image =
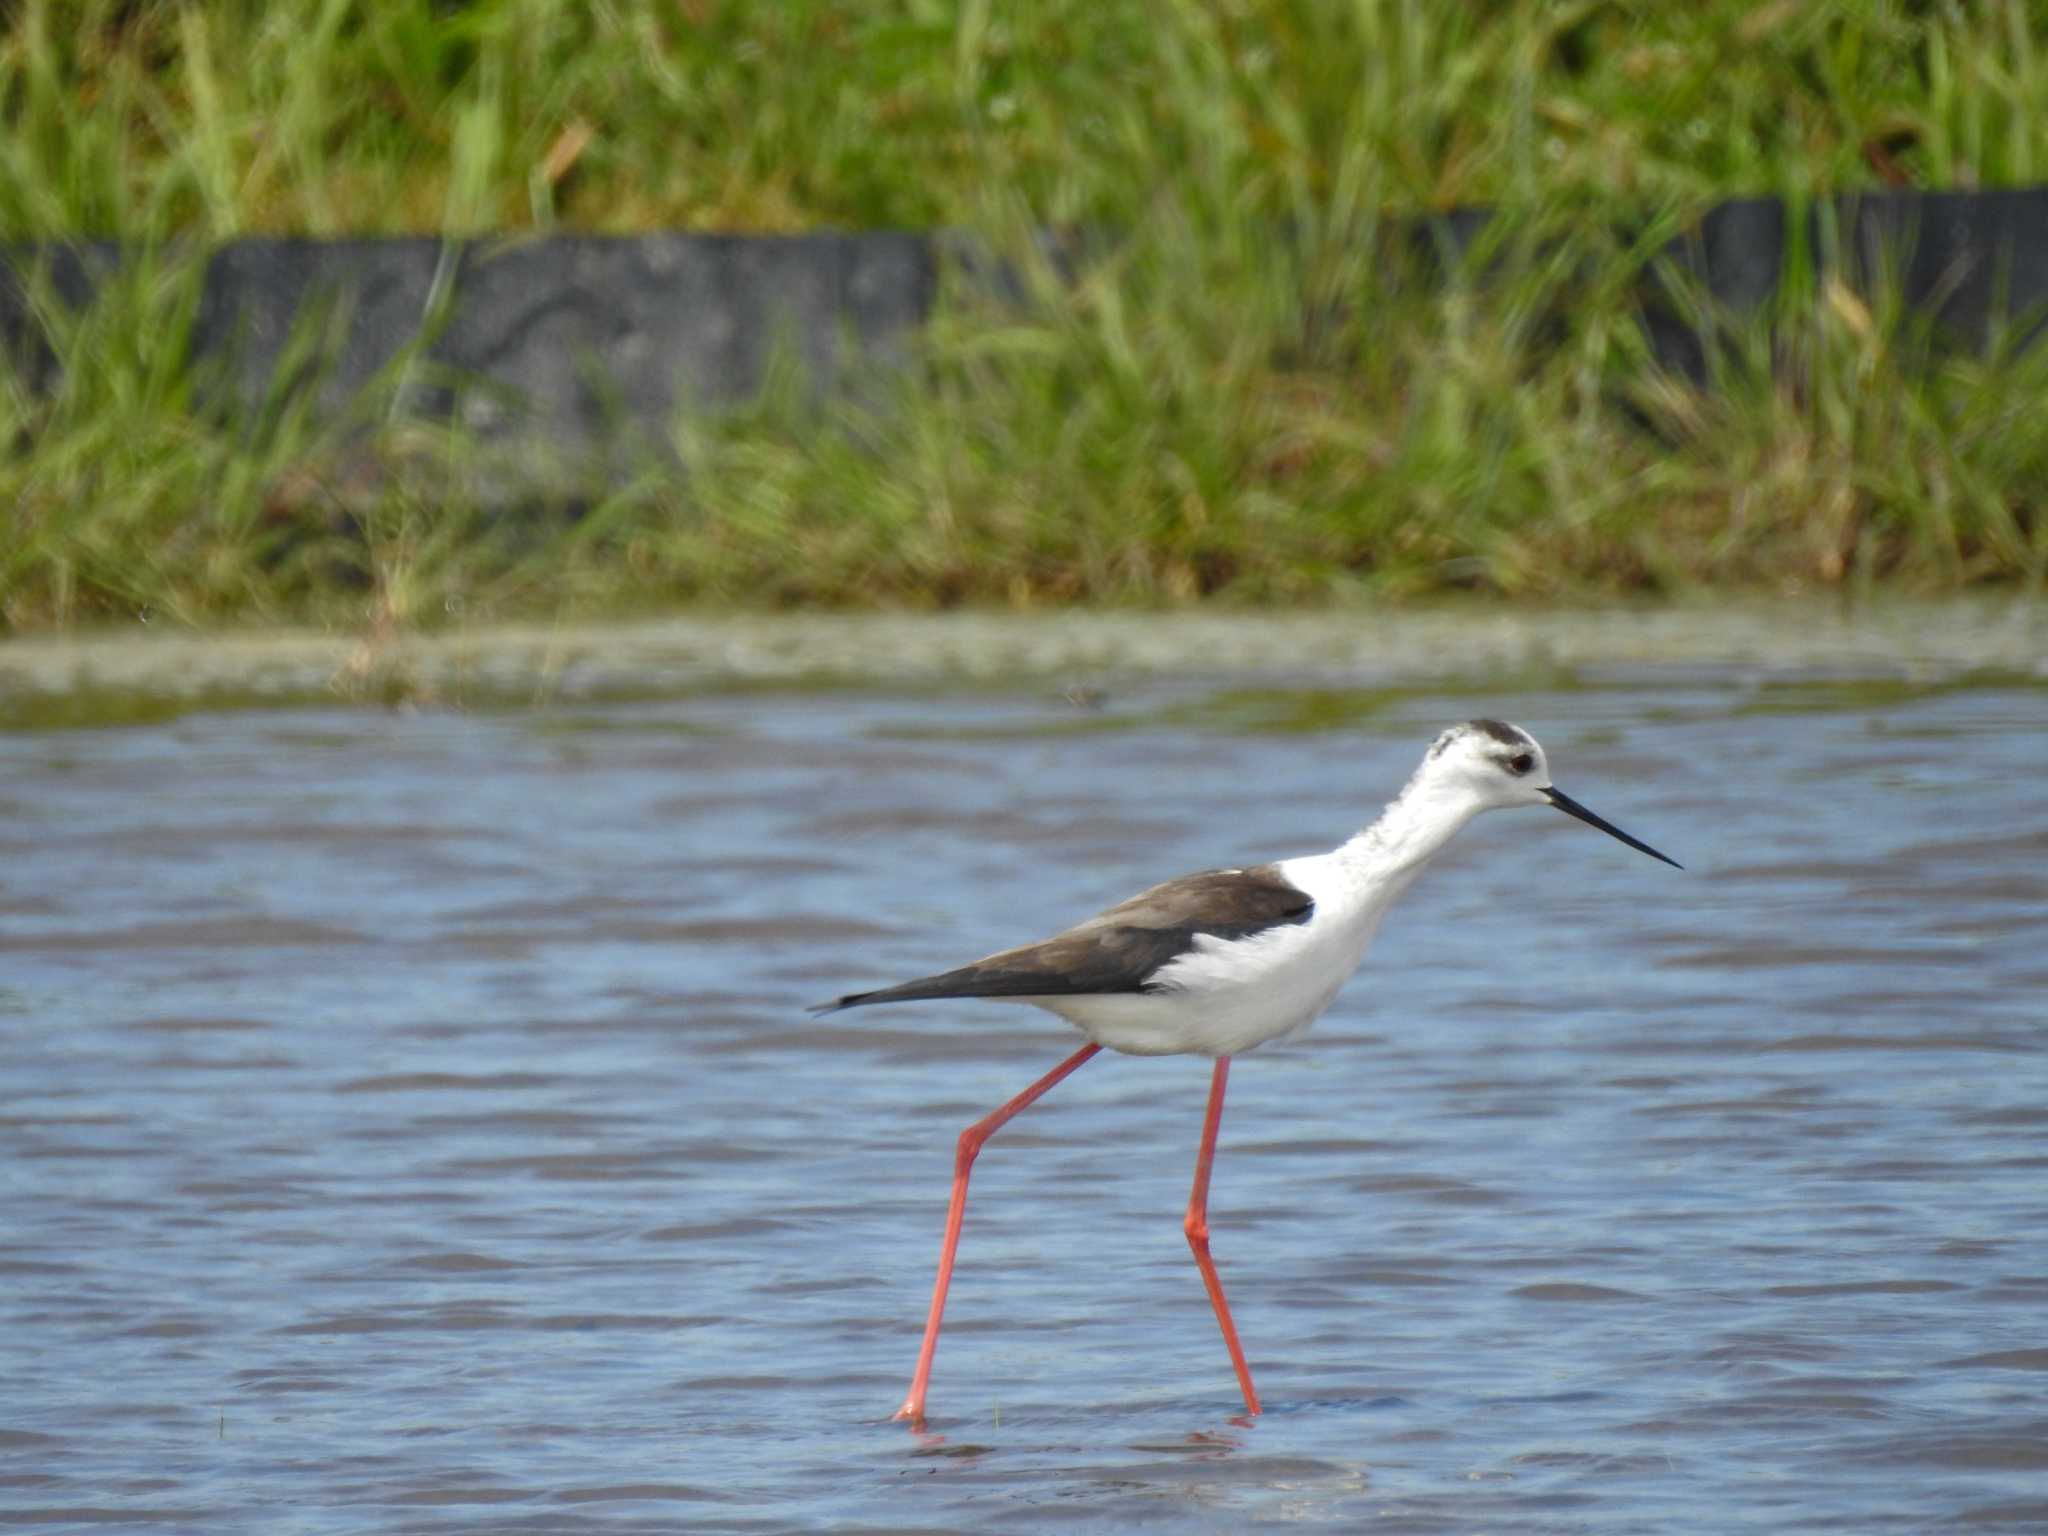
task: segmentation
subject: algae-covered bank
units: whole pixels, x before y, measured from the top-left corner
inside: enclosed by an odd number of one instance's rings
[[[1122,678],[1183,678],[1229,685],[1367,689],[1454,685],[1588,685],[1705,673],[1770,681],[1946,687],[1975,678],[2048,683],[2048,606],[2023,600],[1880,603],[1849,611],[1825,602],[1564,610],[1472,605],[1388,613],[1125,613],[745,616],[670,618],[627,624],[499,627],[367,636],[294,632],[163,633],[139,628],[16,640],[0,646],[0,723],[19,726],[115,724],[203,708],[348,703],[471,708],[754,688],[949,688],[1026,682],[1072,690],[1078,701]]]

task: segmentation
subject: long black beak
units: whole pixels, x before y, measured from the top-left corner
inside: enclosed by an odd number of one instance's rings
[[[1556,808],[1608,834],[1632,848],[1676,868],[1684,869],[1679,863],[1608,822],[1554,787],[1538,791]]]

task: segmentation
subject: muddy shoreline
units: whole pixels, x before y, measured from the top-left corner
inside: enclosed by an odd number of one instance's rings
[[[1601,681],[1655,675],[1842,677],[1938,683],[1978,675],[2048,680],[2048,604],[2013,599],[1877,604],[1854,610],[1816,601],[1635,609],[1513,610],[1463,606],[1386,613],[991,613],[674,617],[626,623],[498,626],[378,635],[292,631],[170,633],[138,627],[0,644],[0,700],[13,724],[34,724],[52,702],[134,704],[272,707],[321,701],[506,705],[764,686],[941,687],[1040,680],[1074,687],[1117,676],[1174,676],[1377,685],[1419,684],[1474,677]]]

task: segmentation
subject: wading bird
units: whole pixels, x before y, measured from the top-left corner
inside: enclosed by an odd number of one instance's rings
[[[895,1417],[921,1423],[974,1160],[992,1134],[1104,1048],[1137,1055],[1194,1053],[1215,1061],[1185,1229],[1251,1416],[1261,1408],[1209,1248],[1207,1198],[1230,1057],[1264,1043],[1299,1035],[1321,1014],[1359,963],[1384,914],[1456,832],[1484,810],[1541,805],[1554,807],[1673,867],[1683,866],[1587,810],[1553,786],[1543,750],[1527,732],[1499,721],[1480,718],[1438,735],[1411,779],[1375,822],[1331,852],[1192,874],[1153,887],[1045,941],[995,953],[958,969],[818,1005],[814,1012],[944,998],[977,998],[1032,1004],[1077,1026],[1089,1042],[1015,1097],[964,1131],[958,1141],[950,1206],[928,1318],[911,1387]]]

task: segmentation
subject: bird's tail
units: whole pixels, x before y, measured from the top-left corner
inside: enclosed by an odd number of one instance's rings
[[[982,962],[881,989],[843,995],[836,999],[810,1006],[807,1011],[818,1016],[858,1007],[878,1004],[952,998],[984,998],[1042,996],[1066,990],[1058,978],[1027,967],[1011,968]]]

